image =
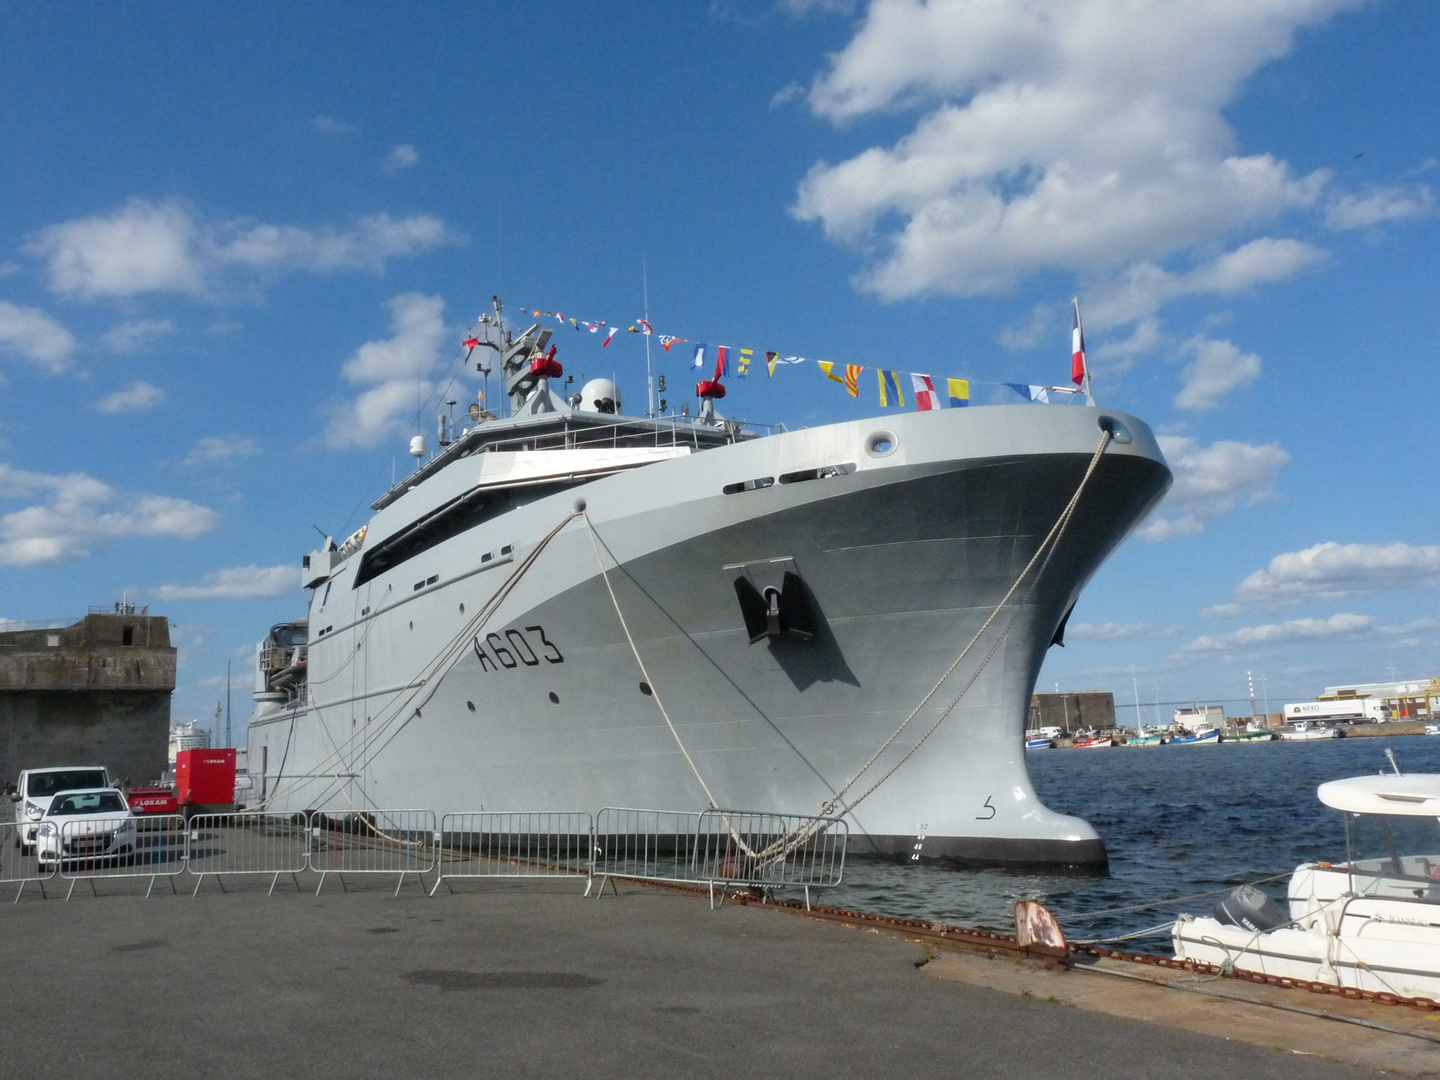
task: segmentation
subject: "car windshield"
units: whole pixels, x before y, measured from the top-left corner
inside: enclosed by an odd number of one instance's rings
[[[114,812],[124,813],[127,808],[118,792],[108,791],[72,794],[57,798],[49,810],[50,816],[60,816]]]
[[[89,769],[76,769],[59,771],[35,773],[28,777],[27,794],[31,796],[52,796],[62,791],[107,786],[108,780],[103,770]]]

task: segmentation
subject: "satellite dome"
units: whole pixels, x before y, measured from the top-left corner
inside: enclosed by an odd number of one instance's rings
[[[589,381],[581,388],[579,409],[583,411],[610,414],[615,414],[621,412],[621,397],[617,386],[611,380],[602,378]]]

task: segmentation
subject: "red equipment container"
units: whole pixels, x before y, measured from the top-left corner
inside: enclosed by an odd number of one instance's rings
[[[127,792],[127,800],[132,810],[136,815],[159,814],[173,814],[178,812],[178,802],[172,790],[168,787],[155,786],[132,788]]]
[[[228,812],[233,810],[236,770],[236,751],[232,748],[222,749],[196,749],[182,750],[177,753],[175,771],[175,792],[178,803],[183,808],[213,812]]]

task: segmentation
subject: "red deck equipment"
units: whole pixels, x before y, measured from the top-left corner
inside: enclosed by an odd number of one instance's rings
[[[135,815],[173,814],[178,812],[178,802],[173,792],[169,787],[159,786],[129,788],[126,799]]]
[[[175,777],[176,798],[180,806],[188,812],[224,813],[233,811],[236,768],[236,752],[234,748],[220,749],[192,749],[179,751],[176,756]]]

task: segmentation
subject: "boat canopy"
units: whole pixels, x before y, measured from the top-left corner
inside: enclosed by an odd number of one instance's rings
[[[1417,773],[1404,775],[1386,774],[1355,777],[1332,781],[1319,785],[1317,795],[1321,803],[1344,812],[1392,815],[1440,817],[1440,774]]]

